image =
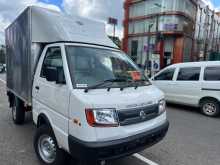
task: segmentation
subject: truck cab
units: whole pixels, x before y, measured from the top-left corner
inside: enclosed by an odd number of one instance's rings
[[[86,44],[61,43],[47,45],[44,50],[39,61],[34,79],[33,88],[33,118],[36,125],[40,127],[41,116],[44,116],[50,124],[56,138],[57,145],[64,150],[79,158],[86,154],[88,159],[100,160],[108,160],[116,157],[120,157],[134,153],[140,150],[144,147],[151,145],[160,140],[165,136],[168,128],[168,123],[166,117],[164,96],[163,93],[150,83],[148,79],[144,76],[133,62],[124,53],[119,50],[105,47]],[[42,148],[35,148],[41,157],[47,157],[48,153],[40,155]],[[41,140],[46,140],[37,137],[36,142],[38,147]],[[131,143],[136,144],[129,150],[126,149]]]

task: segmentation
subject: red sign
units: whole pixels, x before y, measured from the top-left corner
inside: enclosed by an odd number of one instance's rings
[[[141,79],[141,73],[137,71],[134,71],[130,72],[132,79],[132,80],[137,81]]]

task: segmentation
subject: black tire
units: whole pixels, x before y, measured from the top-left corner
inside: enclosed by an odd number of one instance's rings
[[[67,154],[63,150],[58,147],[56,139],[52,130],[49,126],[45,125],[43,125],[39,127],[36,132],[34,138],[34,148],[38,158],[40,160],[41,164],[46,165],[61,165],[65,164],[65,163],[68,159],[69,158]],[[42,156],[42,153],[39,147],[40,143],[40,139],[45,136],[50,137],[53,142],[52,141],[53,147],[54,150],[55,148],[55,153],[56,153],[53,160],[51,162],[45,161],[44,156]]]
[[[205,99],[201,101],[200,106],[201,112],[205,115],[211,117],[215,117],[219,115],[220,113],[220,104],[217,100],[213,99]],[[207,106],[208,106],[212,107],[208,109]]]
[[[20,98],[15,97],[12,108],[12,116],[13,122],[17,125],[22,125],[24,123],[25,119],[25,110],[23,102],[19,99]]]

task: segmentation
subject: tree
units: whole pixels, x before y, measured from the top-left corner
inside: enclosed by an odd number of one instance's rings
[[[2,44],[2,46],[0,46],[0,63],[1,63],[5,64],[6,62],[6,53],[5,48]]]

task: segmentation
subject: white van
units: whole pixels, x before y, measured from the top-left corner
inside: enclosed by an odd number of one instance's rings
[[[158,88],[151,84],[147,78],[141,73],[139,69],[129,57],[115,46],[105,33],[105,29],[104,24],[78,17],[72,17],[66,16],[60,13],[36,7],[29,7],[6,29],[7,65],[7,92],[12,113],[12,117],[15,124],[23,124],[25,119],[25,111],[32,111],[33,119],[37,129],[34,139],[34,145],[37,156],[42,163],[48,165],[60,165],[65,164],[66,153],[80,160],[82,164],[93,165],[107,160],[119,158],[131,155],[147,148],[163,139],[168,130],[169,124],[166,116],[164,94]]]
[[[176,103],[193,106],[201,108],[202,113],[208,116],[215,116],[219,115],[220,111],[220,60],[215,62],[193,62],[177,64],[172,65],[162,70],[158,73],[152,78],[152,82],[165,93],[166,100],[169,102]]]

